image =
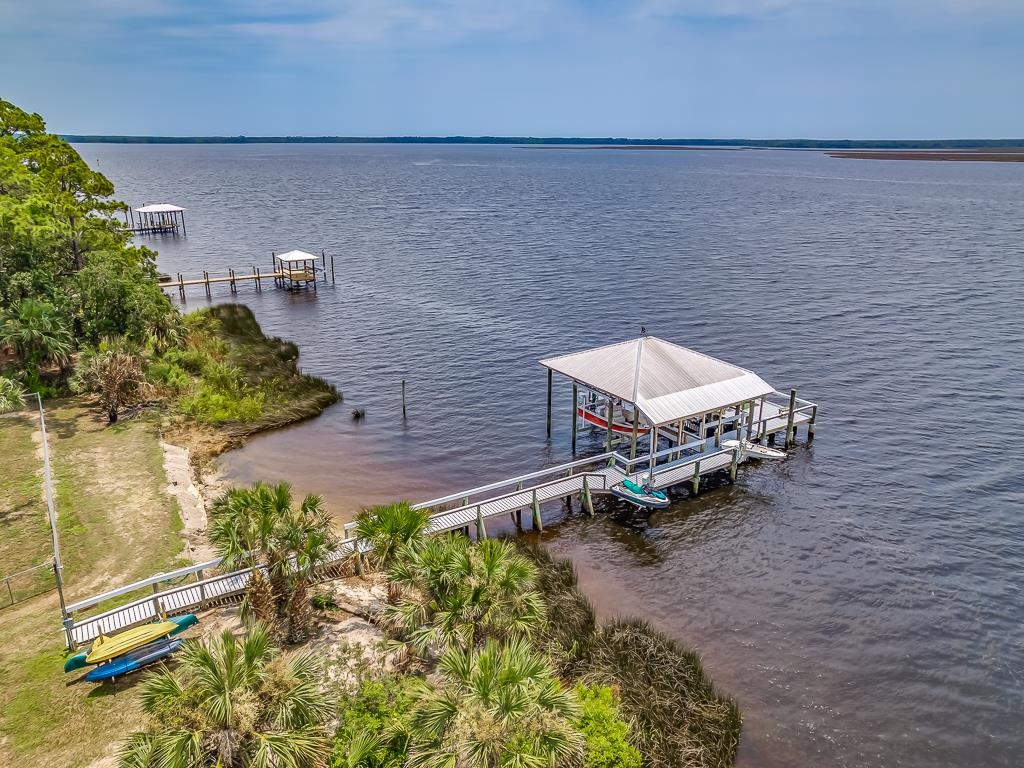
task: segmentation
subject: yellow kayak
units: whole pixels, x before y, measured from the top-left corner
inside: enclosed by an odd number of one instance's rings
[[[112,636],[102,635],[95,640],[85,661],[90,664],[95,664],[110,660],[176,631],[179,625],[170,620],[138,626]]]

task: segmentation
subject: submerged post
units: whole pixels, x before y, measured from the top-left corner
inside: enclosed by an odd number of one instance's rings
[[[790,393],[789,408],[787,416],[787,424],[785,438],[785,448],[789,449],[792,445],[794,441],[794,425],[796,402],[796,389],[791,389]]]
[[[204,270],[203,272],[205,284],[205,288],[208,299],[211,297],[210,290],[210,280],[208,271]]]
[[[402,408],[403,419],[407,418],[406,399],[406,381],[404,378],[401,382]]]
[[[551,436],[552,416],[552,398],[553,372],[550,368],[547,371],[547,400],[546,423],[546,433],[549,438]]]
[[[574,380],[572,387],[572,398],[573,404],[572,417],[571,446],[572,452],[575,453],[577,440],[578,418],[577,412],[578,390],[578,385]]]

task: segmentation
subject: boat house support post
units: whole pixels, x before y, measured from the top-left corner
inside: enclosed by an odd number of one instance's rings
[[[612,445],[612,438],[613,432],[612,428],[613,414],[613,399],[609,396],[606,402],[606,432],[605,451],[610,453]]]
[[[721,447],[721,439],[724,426],[724,411],[719,410],[716,414],[715,413],[717,422],[714,433],[714,446],[717,448]]]
[[[630,448],[630,460],[636,459],[637,447],[637,440],[639,424],[639,410],[634,403],[633,419]]]
[[[747,440],[754,440],[756,437],[754,431],[754,401],[748,401],[744,406],[749,409],[747,415]]]
[[[571,448],[574,455],[576,451],[578,421],[577,408],[578,394],[578,384],[573,380],[572,391],[572,398],[573,406],[572,415]]]
[[[732,450],[732,457],[729,470],[729,477],[731,482],[735,482],[737,475],[737,468],[738,466],[741,447],[739,445]]]
[[[653,426],[650,433],[649,469],[650,482],[653,486],[656,461],[655,456],[659,439],[657,426]]]
[[[691,483],[692,485],[692,495],[695,496],[699,493],[700,483],[700,466],[701,462],[699,460],[695,463],[694,472]]]
[[[702,414],[700,422],[700,452],[704,452],[706,448],[706,414]]]
[[[547,396],[546,419],[546,434],[549,439],[551,435],[552,417],[552,403],[553,371],[549,368],[547,371]]]
[[[797,394],[795,389],[790,389],[789,407],[787,417],[787,423],[785,441],[785,448],[788,449],[792,447],[794,440],[794,423],[796,403],[796,396]]]

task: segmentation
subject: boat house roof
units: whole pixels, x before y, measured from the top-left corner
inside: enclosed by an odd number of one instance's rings
[[[320,257],[300,250],[293,250],[282,254],[275,255],[275,258],[279,261],[287,263],[290,262],[311,261],[316,260]]]
[[[576,353],[540,360],[541,365],[564,375],[590,389],[635,405],[651,424],[658,425],[713,411],[772,393],[774,388],[752,372],[723,361],[651,336],[644,337]]]
[[[181,212],[185,211],[187,209],[170,204],[164,203],[162,204],[158,204],[148,205],[134,209],[136,212],[143,213],[158,213]]]

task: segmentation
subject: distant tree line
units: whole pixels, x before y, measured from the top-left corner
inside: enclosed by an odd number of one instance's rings
[[[1024,147],[1024,138],[1009,139],[864,140],[790,139],[688,138],[666,139],[640,139],[616,137],[586,137],[416,136],[349,137],[341,136],[196,136],[190,137],[158,136],[70,135],[60,137],[71,143],[160,144],[361,144],[365,143],[406,144],[490,144],[499,145],[660,146],[727,147],[794,149],[970,149]]]

